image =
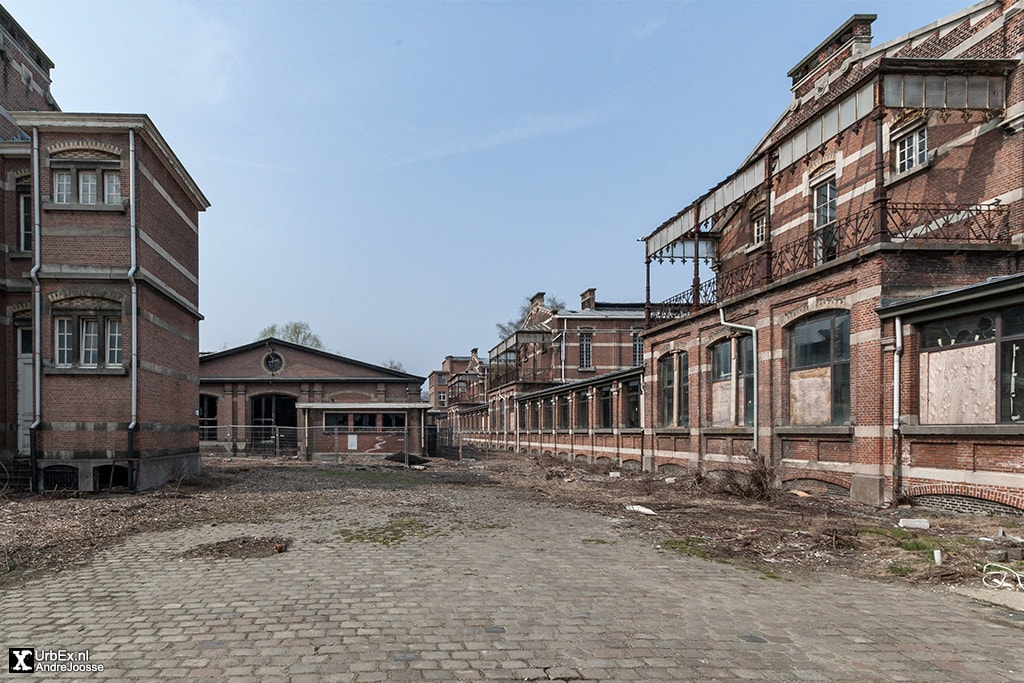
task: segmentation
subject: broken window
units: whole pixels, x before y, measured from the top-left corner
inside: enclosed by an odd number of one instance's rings
[[[849,311],[834,311],[802,321],[793,327],[790,333],[790,403],[792,424],[810,425],[845,424],[850,422]]]

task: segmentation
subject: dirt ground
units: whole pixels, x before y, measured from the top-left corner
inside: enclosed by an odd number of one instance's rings
[[[625,533],[637,534],[665,552],[679,552],[745,567],[767,578],[788,579],[822,571],[897,582],[981,585],[984,565],[992,561],[989,552],[1023,545],[1004,536],[1024,537],[1024,521],[1021,517],[954,514],[916,508],[874,509],[838,495],[777,492],[767,500],[751,497],[742,482],[723,480],[712,482],[684,476],[674,478],[570,463],[545,457],[501,453],[460,461],[433,459],[413,469],[381,458],[346,459],[343,463],[312,463],[284,460],[211,457],[204,459],[204,476],[139,493],[72,494],[55,492],[31,495],[0,491],[0,589],[89,561],[93,554],[134,534],[191,525],[224,522],[262,523],[287,513],[343,499],[347,490],[361,488],[361,500],[379,490],[427,485],[500,486],[559,505],[585,509],[618,518]],[[289,539],[252,536],[193,550],[207,556],[242,557],[286,551]],[[929,529],[902,528],[899,522],[907,519],[928,520]],[[998,563],[1024,575],[1024,562],[1009,560]],[[941,551],[941,566],[935,563],[935,550]]]

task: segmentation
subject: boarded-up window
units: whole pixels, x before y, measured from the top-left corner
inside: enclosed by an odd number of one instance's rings
[[[834,311],[801,321],[791,329],[790,337],[790,423],[796,425],[814,425],[845,424],[850,422],[850,373],[849,330],[850,320],[848,311]]]

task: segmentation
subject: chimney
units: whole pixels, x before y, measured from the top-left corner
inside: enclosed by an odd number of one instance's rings
[[[596,307],[596,288],[590,288],[581,293],[581,310],[594,310]]]
[[[530,301],[530,305],[531,311],[535,310],[538,307],[543,305],[544,303],[546,292],[538,292],[532,297]]]

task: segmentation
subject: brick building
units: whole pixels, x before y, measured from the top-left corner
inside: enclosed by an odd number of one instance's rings
[[[231,349],[202,355],[199,360],[200,387],[199,408],[202,441],[205,452],[272,452],[277,455],[291,453],[310,458],[362,453],[394,454],[402,452],[421,455],[426,451],[426,413],[431,404],[420,401],[420,390],[425,378],[273,338],[269,338]]]
[[[40,487],[65,487],[92,490],[114,485],[143,489],[200,469],[195,408],[198,373],[198,217],[210,204],[146,115],[64,113],[50,96],[50,61],[10,15],[0,7],[0,70],[0,170],[3,180],[3,275],[0,281],[2,373],[3,454],[18,478]]]
[[[854,15],[791,69],[792,103],[735,172],[645,237],[648,280],[667,266],[685,291],[661,303],[648,301],[644,348],[647,363],[644,461],[647,469],[700,468],[706,471],[744,467],[750,454],[776,462],[789,486],[840,489],[873,504],[904,496],[958,509],[1024,508],[1024,435],[1018,374],[1024,363],[1024,283],[1021,258],[1024,241],[1024,74],[1018,57],[1024,52],[1024,13],[1016,0],[987,0],[878,47],[871,44],[873,15]]]
[[[544,292],[532,296],[529,312],[522,326],[490,350],[486,364],[474,352],[465,370],[448,380],[449,424],[475,443],[530,452],[543,452],[574,457],[639,459],[640,429],[639,393],[643,359],[644,304],[597,302],[595,288],[583,291],[579,310],[550,310],[544,303]]]

